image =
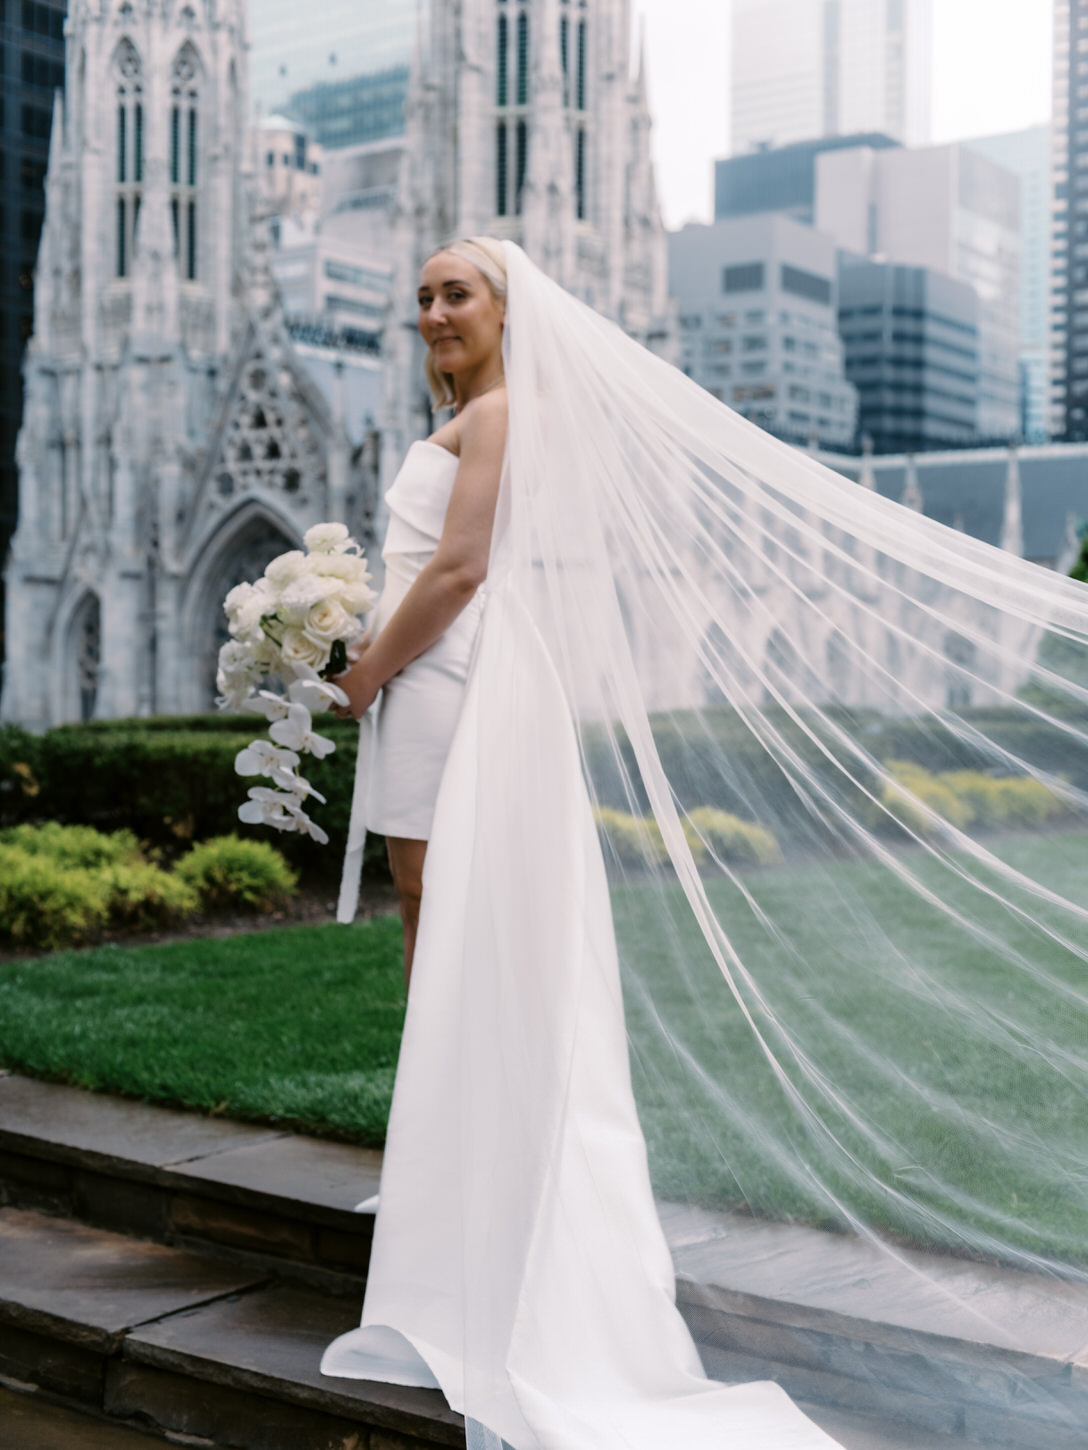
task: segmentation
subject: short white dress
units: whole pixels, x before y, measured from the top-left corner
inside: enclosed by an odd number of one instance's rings
[[[482,587],[439,639],[384,686],[376,711],[365,813],[366,829],[385,836],[429,840],[437,791],[461,707],[485,592]],[[382,554],[385,565],[385,584],[373,617],[372,638],[377,636],[439,544],[459,459],[447,449],[428,440],[414,442],[385,498],[389,511],[389,522]]]

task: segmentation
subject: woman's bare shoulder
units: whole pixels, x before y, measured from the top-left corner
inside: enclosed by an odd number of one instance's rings
[[[468,403],[459,415],[457,421],[460,425],[459,452],[464,453],[466,446],[471,448],[486,445],[489,440],[504,440],[507,423],[508,407],[505,387],[499,387],[482,394]]]

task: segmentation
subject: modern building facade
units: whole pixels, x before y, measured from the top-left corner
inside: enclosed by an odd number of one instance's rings
[[[779,436],[807,445],[814,439],[828,447],[850,447],[855,439],[858,395],[845,376],[843,351],[837,330],[838,307],[835,246],[827,237],[782,215],[766,214],[705,225],[691,224],[669,236],[670,292],[677,302],[681,332],[681,363],[688,375],[746,417]]]
[[[1054,0],[1052,151],[1051,296],[1051,428],[1054,436],[1070,440],[1088,440],[1088,0]]]
[[[878,150],[899,146],[898,141],[878,133],[832,136],[731,156],[715,162],[715,219],[720,220],[767,212],[779,212],[811,226],[815,221],[816,165],[818,156],[826,151],[862,147]]]
[[[932,0],[733,0],[731,116],[732,153],[737,154],[826,136],[877,131],[912,146],[929,141]]]
[[[67,0],[9,0],[0,7],[0,274],[0,562],[5,557],[17,517],[17,482],[15,451],[23,398],[21,359],[33,325],[34,271],[45,204],[44,186],[56,92],[64,83],[64,23]]]
[[[980,382],[978,436],[993,441],[1017,438],[1021,428],[1021,393],[1019,368],[1020,302],[1020,189],[1015,175],[963,144],[878,150],[862,147],[821,153],[817,158],[816,225],[849,251],[938,272],[973,285],[979,297]]]
[[[1044,125],[970,141],[965,145],[1018,177],[1020,185],[1020,309],[1021,433],[1027,441],[1039,443],[1048,437],[1049,416],[1050,245],[1051,241],[1051,127]]]
[[[979,370],[979,302],[973,287],[925,268],[878,262],[839,252],[839,328],[845,354],[846,376],[858,391],[858,430],[876,453],[912,453],[944,447],[970,445],[978,440]]]
[[[317,145],[330,149],[378,141],[403,134],[405,123],[404,111],[410,75],[410,65],[402,63],[342,80],[322,82],[292,94],[285,104],[286,111],[304,126]]]
[[[307,124],[314,119],[287,105],[292,96],[328,85],[335,89],[362,76],[371,77],[405,70],[411,62],[417,22],[417,0],[321,0],[320,4],[307,7],[294,0],[251,0],[248,11],[251,46],[250,68],[252,101],[259,112],[289,111]],[[333,111],[342,104],[342,97],[329,97]],[[314,139],[320,141],[319,128],[313,130]]]

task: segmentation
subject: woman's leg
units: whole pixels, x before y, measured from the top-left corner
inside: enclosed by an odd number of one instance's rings
[[[422,891],[422,873],[427,844],[426,840],[387,837],[387,853],[398,897],[403,927],[406,987],[410,981]]]

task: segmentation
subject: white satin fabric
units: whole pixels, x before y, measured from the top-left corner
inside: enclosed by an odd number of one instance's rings
[[[363,808],[367,829],[383,835],[421,840],[429,838],[435,799],[460,708],[484,595],[478,594],[440,638],[385,686],[374,717],[367,797]],[[387,622],[438,545],[458,464],[457,456],[429,439],[413,443],[385,499],[389,509],[389,523],[382,553],[386,580],[371,628],[375,636]]]
[[[565,693],[515,577],[496,569],[494,559],[461,714],[438,792],[424,875],[423,907],[389,1129],[362,1326],[328,1346],[321,1365],[324,1375],[441,1387],[452,1407],[468,1416],[478,1444],[501,1438],[517,1450],[828,1450],[834,1443],[769,1382],[729,1388],[706,1380],[693,1342],[675,1306],[673,1264],[657,1217],[633,1097],[607,881]]]

